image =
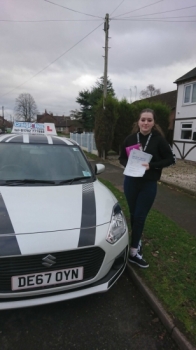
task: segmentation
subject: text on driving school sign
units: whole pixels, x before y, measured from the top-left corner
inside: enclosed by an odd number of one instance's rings
[[[12,130],[12,133],[19,133],[38,134],[43,134],[52,135],[56,135],[56,131],[54,123],[39,123],[21,122],[14,122]]]

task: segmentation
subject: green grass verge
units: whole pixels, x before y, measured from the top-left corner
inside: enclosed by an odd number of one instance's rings
[[[103,158],[101,158],[98,156],[94,154],[90,153],[86,151],[83,151],[86,155],[88,158],[99,161],[101,161],[99,160],[103,161]],[[115,155],[117,155],[116,152],[115,152],[111,150],[111,151],[108,152],[108,156]]]
[[[181,228],[175,223],[159,212],[152,209],[149,214],[146,223],[143,236],[144,254],[145,259],[149,262],[149,269],[136,268],[139,275],[147,285],[154,293],[161,302],[180,330],[185,333],[190,340],[196,343],[196,237],[191,236],[188,232]],[[98,179],[111,190],[119,202],[125,215],[129,225],[129,213],[127,204],[123,193],[118,190],[109,182],[100,178]]]
[[[99,162],[99,161],[103,161],[103,159],[94,154],[88,152],[84,150],[83,151],[88,159],[89,157],[90,159],[95,160]]]

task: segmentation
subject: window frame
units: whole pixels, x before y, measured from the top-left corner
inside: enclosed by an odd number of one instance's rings
[[[193,82],[189,83],[188,83],[184,85],[183,100],[183,105],[189,105],[196,104],[196,101],[192,102],[193,92],[193,86],[196,85],[196,81]],[[186,88],[190,86],[191,87],[190,92],[189,101],[187,102],[185,102],[185,98]]]
[[[180,123],[180,140],[192,141],[193,131],[193,122],[185,121],[184,121]],[[190,138],[182,138],[182,132],[184,131],[191,131],[191,135]],[[183,125],[186,125],[189,124],[192,126],[190,127],[183,127]]]

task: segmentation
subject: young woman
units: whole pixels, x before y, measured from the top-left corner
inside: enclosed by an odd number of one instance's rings
[[[125,167],[127,163],[128,159],[126,147],[140,144],[140,149],[144,152],[151,154],[152,158],[149,164],[142,164],[145,168],[145,172],[143,177],[124,176],[124,191],[129,208],[130,214],[130,219],[132,232],[131,236],[130,253],[128,260],[132,263],[134,263],[143,268],[147,268],[149,265],[142,257],[141,238],[146,218],[153,204],[157,190],[157,182],[161,176],[162,168],[167,167],[170,165],[174,164],[173,155],[170,146],[164,138],[162,130],[155,122],[155,115],[153,110],[149,109],[146,109],[141,111],[139,118],[132,131],[132,134],[127,137],[124,142],[119,159],[120,163]]]

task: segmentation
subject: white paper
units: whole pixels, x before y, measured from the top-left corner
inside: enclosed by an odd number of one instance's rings
[[[143,177],[144,173],[145,175],[146,167],[141,164],[145,164],[149,163],[152,158],[152,155],[142,151],[136,149],[132,149],[130,153],[127,164],[123,173],[125,175],[135,177]]]

